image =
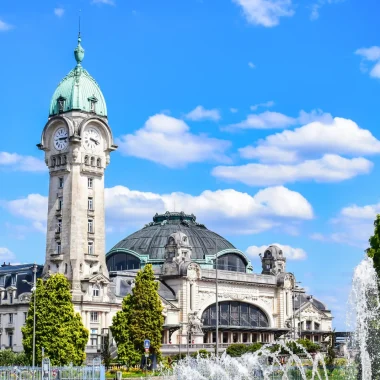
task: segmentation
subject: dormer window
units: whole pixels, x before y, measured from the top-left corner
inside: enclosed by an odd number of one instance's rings
[[[65,102],[66,99],[63,97],[61,96],[57,99],[58,113],[60,113],[64,112]]]
[[[100,293],[100,289],[98,285],[94,284],[92,289],[93,297],[99,297]]]
[[[88,98],[89,104],[89,108],[90,112],[96,112],[96,107],[97,99],[94,97],[90,97],[92,98]]]

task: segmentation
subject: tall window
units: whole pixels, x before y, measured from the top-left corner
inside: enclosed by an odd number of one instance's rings
[[[91,311],[90,314],[90,322],[98,322],[99,320],[98,312],[96,311]]]
[[[94,284],[92,288],[92,293],[93,297],[99,297],[100,295],[100,289],[98,285],[96,284]]]
[[[57,210],[59,211],[62,210],[63,206],[63,197],[58,197],[58,206]]]
[[[92,241],[89,241],[88,244],[88,253],[89,255],[93,255],[94,253],[94,245]]]
[[[88,178],[88,188],[91,189],[93,188],[93,178]]]
[[[11,291],[10,294],[10,304],[13,304],[13,291]]]
[[[9,324],[13,324],[13,313],[9,313]]]
[[[319,330],[320,328],[320,324],[316,322],[314,322],[314,330]]]
[[[63,188],[64,182],[64,181],[63,177],[60,177],[58,178],[59,186],[57,187],[62,188]]]
[[[312,323],[311,321],[306,321],[306,330],[311,330],[312,328],[311,329]]]
[[[88,209],[89,211],[93,211],[94,210],[93,205],[93,199],[94,198],[90,197],[88,199]]]
[[[92,219],[88,219],[88,231],[89,233],[93,233],[94,232],[94,228],[93,221]]]
[[[27,316],[27,312],[22,313],[24,314],[24,324],[26,322]]]
[[[58,219],[57,222],[57,226],[56,231],[57,233],[61,233],[62,227],[62,219]]]
[[[91,346],[97,346],[98,342],[98,329],[91,329],[91,334],[90,341]]]
[[[61,242],[57,242],[56,251],[57,254],[61,254]]]
[[[10,348],[13,347],[13,334],[14,333],[10,332],[8,334],[8,343]]]

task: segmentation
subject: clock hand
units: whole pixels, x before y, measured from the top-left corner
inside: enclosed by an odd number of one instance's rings
[[[97,145],[99,144],[99,141],[92,138],[89,139],[92,141]]]
[[[68,138],[66,137],[61,137],[63,138],[59,138],[59,140],[66,140]]]

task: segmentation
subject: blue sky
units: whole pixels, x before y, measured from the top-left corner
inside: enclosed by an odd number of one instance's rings
[[[3,53],[0,63],[1,95],[0,186],[0,261],[21,262],[44,261],[46,206],[48,175],[36,146],[47,118],[50,99],[58,83],[74,66],[73,50],[76,46],[78,10],[82,13],[82,44],[86,51],[83,65],[99,83],[107,102],[110,124],[120,149],[112,155],[106,174],[107,249],[129,234],[150,221],[154,213],[174,209],[196,214],[199,222],[222,234],[236,246],[251,255],[255,272],[261,270],[257,255],[266,244],[281,243],[288,257],[288,267],[314,296],[326,302],[335,315],[334,327],[344,329],[345,310],[352,271],[362,258],[376,213],[380,211],[379,187],[380,169],[380,106],[380,26],[377,19],[380,6],[375,0],[335,0],[183,0],[139,0],[21,1],[3,0],[0,9],[0,41]]]

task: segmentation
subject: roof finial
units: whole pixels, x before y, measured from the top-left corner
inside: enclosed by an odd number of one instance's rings
[[[81,10],[79,10],[79,23],[78,40],[78,44],[75,50],[74,51],[74,55],[77,62],[77,66],[80,66],[82,61],[84,57],[84,50],[82,46],[81,45],[81,19],[80,14]]]
[[[78,27],[79,31],[78,34],[78,38],[80,38],[81,28],[81,10],[79,10],[79,29]]]

